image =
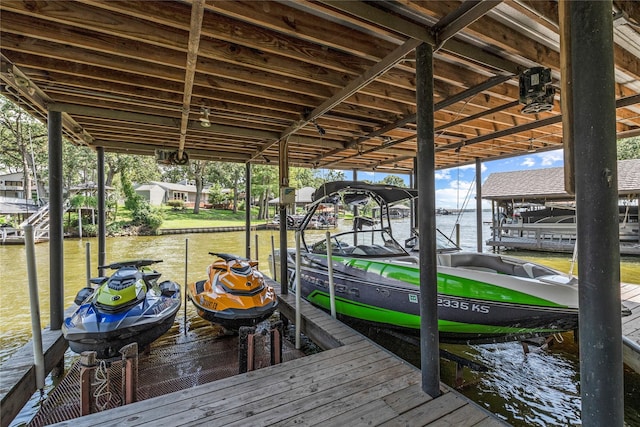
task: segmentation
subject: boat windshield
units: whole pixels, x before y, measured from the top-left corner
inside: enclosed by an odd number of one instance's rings
[[[332,255],[340,256],[361,257],[387,257],[408,256],[407,252],[396,242],[388,231],[379,230],[366,230],[355,232],[347,232],[334,235],[330,237],[332,251]],[[326,254],[327,250],[326,238],[309,245],[309,252],[317,254]]]

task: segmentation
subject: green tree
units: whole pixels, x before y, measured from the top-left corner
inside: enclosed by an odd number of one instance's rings
[[[161,173],[158,165],[153,156],[129,155],[117,153],[107,153],[105,156],[105,184],[109,186],[113,185],[114,179],[116,175],[125,171],[132,182],[141,183],[145,183],[161,179]]]
[[[633,137],[619,140],[617,144],[617,156],[618,160],[635,159],[640,159],[640,136],[636,136],[638,137]]]
[[[236,213],[238,209],[239,201],[240,187],[245,185],[245,164],[240,163],[216,162],[211,165],[208,174],[208,182],[213,183],[218,183],[223,188],[228,188],[232,190],[233,194],[233,212]]]
[[[194,180],[196,188],[196,196],[193,213],[198,215],[200,206],[202,190],[204,186],[204,176],[206,172],[209,165],[209,162],[205,160],[191,160],[189,163],[189,176]]]
[[[258,198],[258,219],[266,219],[268,210],[267,207],[268,200],[272,198],[277,197],[279,184],[278,185],[279,179],[277,167],[264,165],[252,165],[252,181],[251,190],[253,198]]]
[[[336,170],[330,169],[332,170],[329,170],[319,178],[320,182],[323,183],[335,181],[341,181],[346,179],[345,173],[342,171]]]
[[[318,187],[322,182],[321,178],[317,177],[316,173],[313,169],[297,167],[292,167],[289,174],[290,176],[290,186],[297,188],[310,187]]]
[[[404,180],[400,177],[396,175],[386,175],[380,182],[381,184],[388,185],[392,185],[400,187],[406,187]]]
[[[63,180],[65,188],[70,188],[79,184],[91,182],[97,182],[97,174],[96,167],[97,161],[96,152],[90,148],[85,146],[77,146],[65,141],[63,149]]]
[[[44,182],[47,178],[48,172],[47,130],[45,125],[28,114],[19,106],[4,97],[0,97],[0,165],[9,172],[22,172],[24,177],[25,199],[30,199],[35,177],[39,192],[44,189]]]
[[[166,182],[173,183],[177,183],[184,180],[188,179],[189,171],[187,166],[172,165],[170,166],[161,166],[161,181]]]

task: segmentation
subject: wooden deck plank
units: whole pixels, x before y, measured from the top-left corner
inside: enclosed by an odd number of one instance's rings
[[[510,425],[506,423],[506,422],[496,418],[492,417],[488,417],[473,425],[475,426],[473,427],[505,427]]]
[[[640,297],[640,285],[632,284],[622,284],[621,287],[621,298],[624,300],[631,300],[635,298],[636,297]]]
[[[429,401],[422,405],[404,413],[392,420],[380,424],[380,426],[391,427],[401,425],[408,427],[420,427],[425,425],[453,412],[459,408],[467,404],[465,400],[453,393],[449,392]]]
[[[488,414],[478,410],[478,408],[468,404],[457,409],[445,417],[442,417],[432,423],[429,424],[430,427],[462,427],[473,426],[477,423],[482,421],[488,417]]]
[[[340,414],[321,423],[312,422],[311,425],[350,426],[376,425],[381,422],[392,420],[399,415],[382,400],[375,400],[366,404],[353,409],[348,412]]]
[[[384,397],[385,403],[394,409],[397,413],[403,413],[415,408],[433,399],[431,396],[423,392],[421,386],[421,380],[419,383],[403,389]]]
[[[366,373],[360,369],[346,375],[335,376],[292,390],[254,402],[249,408],[243,407],[239,413],[232,413],[225,417],[213,419],[217,423],[230,427],[234,426],[239,427],[248,425],[255,426],[271,425],[275,423],[292,417],[293,415],[320,407],[328,409],[328,404],[347,398],[362,390],[368,390],[377,388],[382,384],[402,375],[402,370],[390,360],[386,368],[381,370],[373,369],[366,369]],[[248,417],[243,416],[247,408],[252,415]],[[341,410],[343,405],[339,404],[336,409]],[[291,400],[287,403],[283,404],[287,399]],[[211,420],[205,420],[204,425]]]
[[[349,411],[353,408],[367,404],[374,400],[382,400],[391,393],[392,395],[397,391],[410,388],[415,391],[420,392],[421,389],[413,387],[421,380],[415,371],[401,376],[397,376],[386,381],[378,387],[361,390],[344,398],[335,400],[321,406],[317,405],[313,405],[310,409],[273,424],[280,427],[299,425],[309,425],[322,422],[330,418]]]
[[[321,400],[332,397],[325,397],[326,391],[330,389],[329,396],[334,392],[341,393],[341,389],[354,387],[351,382],[361,384],[358,380],[367,378],[368,374],[380,372],[380,368],[372,367],[367,369],[365,364],[357,364],[344,372],[332,375],[330,369],[318,373],[313,381],[303,381],[296,379],[283,383],[281,387],[264,387],[259,383],[254,384],[256,389],[260,389],[260,394],[255,396],[249,395],[239,397],[240,402],[232,402],[234,407],[230,407],[226,404],[215,413],[208,413],[205,419],[201,414],[188,414],[194,419],[188,423],[192,426],[213,423],[226,426],[232,423],[244,420],[267,409],[278,412],[284,404],[288,415],[292,402],[308,398],[312,404],[319,395]],[[375,363],[390,369],[393,365],[392,358]],[[264,417],[257,416],[253,421],[259,424],[263,423]],[[206,411],[212,406],[208,404],[194,412]],[[282,414],[276,414],[275,418],[282,417]]]
[[[98,425],[110,425],[117,426],[130,424],[135,426],[141,422],[140,413],[145,413],[145,420],[162,418],[163,414],[156,414],[153,408],[176,407],[181,410],[210,402],[213,396],[228,395],[232,393],[249,393],[254,392],[255,382],[264,380],[264,384],[271,384],[291,378],[300,377],[309,381],[313,380],[315,376],[313,368],[323,369],[334,368],[339,372],[338,366],[343,366],[346,370],[351,366],[350,361],[357,360],[361,357],[368,357],[370,345],[365,342],[351,347],[341,347],[305,357],[288,362],[220,380],[190,389],[186,389],[172,394],[173,401],[168,405],[166,396],[160,396],[111,410],[90,415],[85,418]],[[59,425],[73,425],[76,420],[69,420]],[[366,359],[367,361],[376,360],[375,357]]]
[[[0,420],[0,426],[6,427],[19,413],[37,389],[36,378],[36,372],[33,355],[33,343],[31,339],[29,342],[3,363],[0,373],[0,412],[2,416]],[[64,339],[60,330],[44,329],[42,333],[42,345],[44,356],[44,366],[45,376],[49,374],[53,368],[63,361],[64,355],[68,345]]]

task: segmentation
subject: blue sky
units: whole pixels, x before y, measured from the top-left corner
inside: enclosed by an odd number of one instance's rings
[[[475,209],[475,165],[469,165],[458,168],[453,168],[436,171],[436,204],[437,208],[458,209]],[[529,153],[525,155],[501,160],[487,161],[482,163],[482,181],[484,182],[490,174],[500,172],[557,167],[563,166],[563,150],[555,150],[541,153]],[[358,171],[358,179],[378,182],[388,174]],[[490,201],[483,201],[483,208],[490,208]],[[351,171],[344,171],[347,179],[352,179]],[[399,175],[409,184],[409,175]],[[465,198],[467,205],[465,206]]]

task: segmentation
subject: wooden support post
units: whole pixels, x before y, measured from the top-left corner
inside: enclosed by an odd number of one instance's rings
[[[97,353],[93,351],[81,353],[80,362],[81,367],[80,372],[80,396],[81,416],[87,415],[92,413],[94,408],[92,396],[92,384],[97,366],[96,359]]]
[[[123,362],[122,367],[122,395],[124,404],[129,404],[137,401],[138,373],[138,345],[134,342],[121,348],[119,352],[121,353]]]
[[[283,326],[283,322],[278,320],[272,327],[270,331],[270,347],[271,365],[282,363],[282,348]]]
[[[255,327],[248,327],[244,326],[239,328],[238,358],[238,373],[244,373],[253,370],[254,337],[255,331]]]

